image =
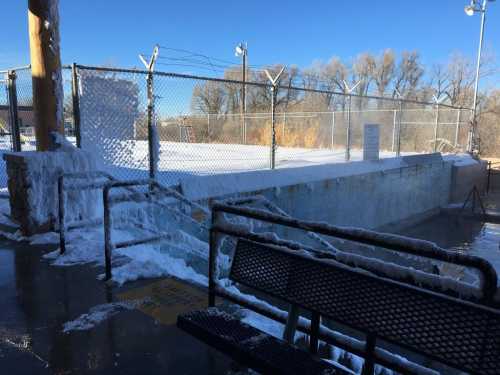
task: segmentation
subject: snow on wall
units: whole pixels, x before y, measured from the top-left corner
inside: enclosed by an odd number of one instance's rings
[[[48,12],[45,16],[44,27],[49,34],[49,48],[53,55],[53,57],[58,63],[60,66],[60,47],[59,22],[59,14],[58,10],[59,4],[59,0],[48,0]],[[53,85],[53,93],[56,100],[56,118],[58,125],[63,126],[63,106],[64,98],[61,69],[59,68],[52,72],[51,78]]]
[[[137,164],[137,157],[134,153],[136,133],[136,124],[140,117],[139,106],[139,88],[137,83],[131,80],[119,79],[108,75],[82,70],[80,74],[80,109],[83,115],[81,121],[81,140],[82,148],[101,156],[105,164],[132,166]],[[141,165],[147,168],[147,152],[142,155]],[[103,169],[101,165],[99,169]]]
[[[29,215],[30,222],[41,225],[50,221],[57,222],[58,214],[58,193],[57,182],[59,177],[62,173],[87,172],[96,170],[97,159],[91,153],[76,148],[65,140],[63,136],[57,133],[52,133],[54,144],[58,147],[56,151],[42,152],[24,152],[12,154],[17,158],[22,160],[24,171],[24,183],[26,191],[22,194],[17,194],[18,198],[26,201],[22,204],[27,208],[23,215]],[[67,200],[66,210],[68,221],[94,217],[99,199],[96,191],[74,191],[67,193]]]

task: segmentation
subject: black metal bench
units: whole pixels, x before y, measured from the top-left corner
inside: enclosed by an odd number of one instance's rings
[[[311,253],[269,243],[270,240],[237,229],[214,225],[211,232],[210,305],[214,305],[215,294],[283,322],[282,317],[227,292],[215,281],[216,233],[221,232],[238,238],[230,273],[230,279],[251,288],[309,312],[311,316],[310,327],[297,327],[310,334],[310,353],[316,354],[319,338],[337,346],[339,341],[320,325],[321,316],[366,334],[364,350],[354,348],[353,352],[365,358],[363,373],[372,375],[375,362],[405,373],[411,371],[377,355],[376,348],[380,340],[457,369],[477,374],[500,374],[500,311],[492,302],[491,284],[497,280],[494,271],[474,257],[454,259],[459,263],[469,263],[483,272],[483,297],[478,301],[471,301],[367,273],[332,260],[315,258]],[[230,355],[237,361],[265,373],[292,373],[287,366],[296,359],[312,369],[301,373],[322,373],[322,369],[313,365],[318,361],[314,356],[291,354],[290,358],[275,353],[270,346],[292,353],[299,350],[279,340],[272,339],[254,328],[250,328],[231,316],[212,308],[205,311],[193,312],[178,318],[179,327]],[[314,229],[311,225],[258,212],[216,204],[213,220],[217,221],[217,212],[226,212],[271,221],[279,221],[284,225]],[[364,233],[358,239],[366,243]],[[328,228],[321,226],[320,231],[326,232]],[[337,236],[353,235],[346,232]],[[255,344],[249,348],[248,342]]]

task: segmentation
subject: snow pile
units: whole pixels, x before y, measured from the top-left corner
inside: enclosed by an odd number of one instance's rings
[[[27,187],[27,204],[30,218],[34,223],[43,224],[50,221],[57,222],[58,212],[58,195],[57,183],[59,176],[63,173],[69,173],[91,171],[96,170],[96,158],[92,154],[74,147],[61,136],[57,134],[53,134],[56,143],[60,146],[56,152],[24,152],[15,154],[22,156],[26,167],[25,174],[25,183]],[[96,208],[94,203],[99,201],[96,191],[74,191],[70,193],[67,200],[69,204],[66,208],[67,215],[73,218],[94,217]]]
[[[91,308],[88,313],[84,313],[74,320],[66,322],[63,326],[63,332],[67,333],[71,331],[79,331],[91,329],[103,321],[114,315],[115,315],[124,310],[132,310],[145,301],[141,300],[134,300],[132,301],[117,302],[98,305]]]

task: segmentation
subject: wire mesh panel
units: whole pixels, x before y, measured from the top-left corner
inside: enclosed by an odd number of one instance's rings
[[[146,74],[142,73],[110,71],[106,69],[94,70],[80,68],[78,71],[79,83],[81,134],[81,145],[83,149],[90,150],[99,160],[102,169],[121,179],[127,179],[144,178],[149,176],[149,157],[147,135]]]
[[[9,125],[10,118],[9,111],[8,86],[7,75],[3,76],[3,74],[0,78],[0,189],[3,190],[7,187],[7,176],[6,172],[5,163],[3,159],[3,154],[6,152],[12,151],[12,142],[11,133]]]

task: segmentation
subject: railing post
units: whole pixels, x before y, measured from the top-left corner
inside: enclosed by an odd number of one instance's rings
[[[367,336],[365,349],[366,355],[363,366],[361,374],[364,375],[373,375],[374,373],[374,354],[376,342],[376,337],[373,333],[368,333]]]
[[[217,224],[219,220],[221,214],[217,210],[212,211],[211,222],[211,227],[209,233],[209,258],[208,281],[208,287],[209,291],[208,296],[208,303],[209,307],[214,307],[216,295],[215,290],[216,285],[217,265],[217,258],[218,254],[217,243],[217,234],[214,228]]]
[[[335,111],[332,111],[332,115],[331,132],[331,149],[334,149],[334,140],[335,122]]]
[[[437,145],[438,133],[439,123],[440,107],[438,102],[436,105],[436,115],[435,119],[434,136],[434,141],[433,152],[437,152]]]
[[[350,159],[351,137],[351,96],[349,93],[348,97],[348,101],[347,122],[346,141],[345,160],[345,161],[349,161]]]
[[[109,199],[109,195],[110,185],[103,187],[103,209],[104,213],[103,217],[104,231],[105,257],[105,280],[107,281],[112,278],[111,261],[112,254],[112,250],[111,225],[111,221]]]
[[[456,148],[458,145],[459,130],[460,126],[461,114],[461,109],[458,109],[457,112],[456,128],[455,131],[455,140],[454,144]]]
[[[321,319],[320,314],[316,312],[312,312],[311,323],[310,341],[310,345],[309,349],[310,353],[314,355],[318,353],[319,334],[320,324]]]
[[[72,105],[73,115],[74,129],[76,140],[76,146],[81,149],[81,123],[80,113],[79,90],[79,85],[77,68],[76,63],[73,63],[71,68],[72,70]]]
[[[275,83],[271,87],[271,135],[270,158],[270,169],[275,169],[276,137],[275,118],[275,114],[276,94],[277,92]]]
[[[17,90],[16,82],[17,76],[16,72],[12,70],[7,72],[8,86],[9,112],[9,123],[11,135],[12,150],[15,152],[21,151],[21,145],[19,123],[18,113]]]
[[[64,189],[63,191],[64,185],[64,176],[60,175],[58,179],[58,202],[59,224],[60,250],[60,254],[64,254],[66,249],[65,235],[66,231],[65,224],[65,208]]]

